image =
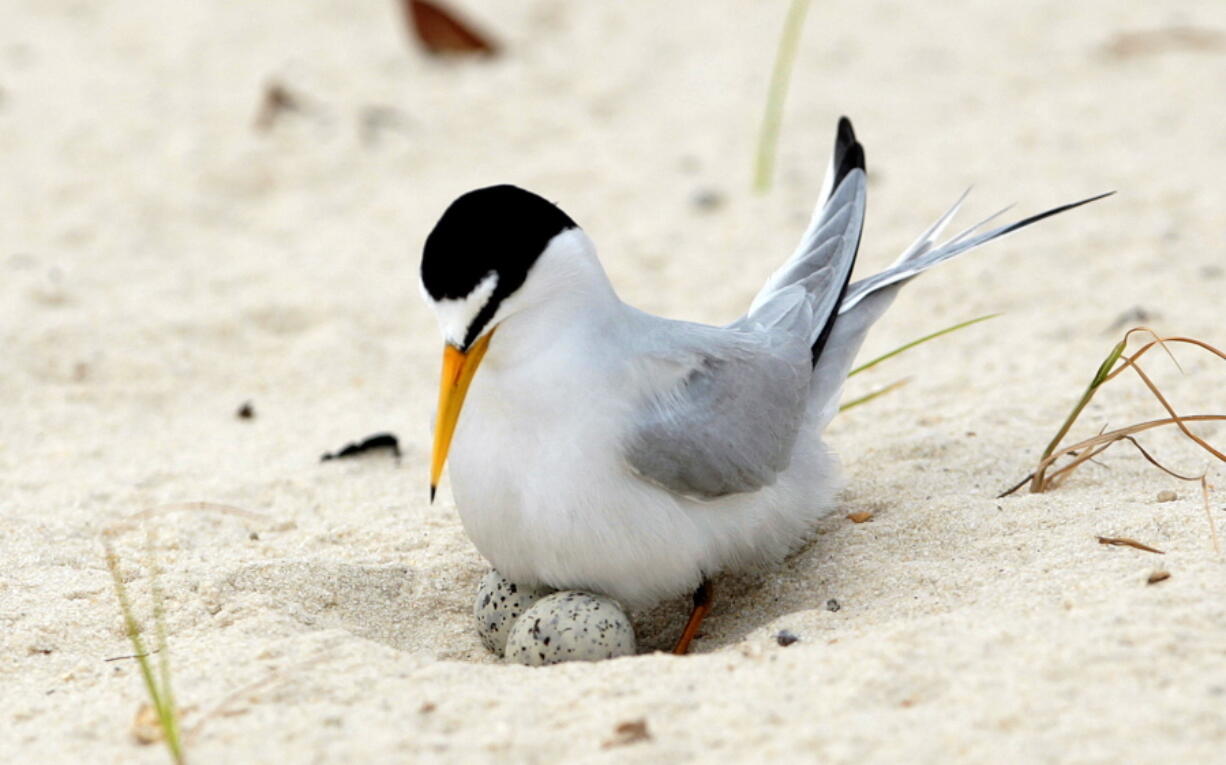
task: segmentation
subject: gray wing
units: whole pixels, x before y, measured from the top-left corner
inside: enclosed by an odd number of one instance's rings
[[[675,493],[692,498],[711,499],[730,494],[755,491],[774,482],[776,475],[788,466],[807,403],[811,369],[809,348],[805,338],[774,335],[759,331],[689,326],[687,347],[675,349],[659,362],[674,364],[673,383],[649,396],[638,408],[626,450],[626,460],[638,475]],[[679,371],[675,366],[677,359],[685,359]]]
[[[672,324],[666,351],[659,347],[657,365],[681,364],[681,372],[655,391],[637,414],[626,453],[630,465],[643,478],[684,496],[709,499],[731,494],[755,491],[771,483],[788,466],[800,427],[805,421],[814,364],[835,324],[834,319],[854,263],[865,211],[864,153],[849,120],[841,118],[825,190],[796,252],[764,285],[744,318],[723,329],[681,324]]]
[[[836,313],[855,263],[865,213],[866,193],[865,157],[863,146],[857,141],[850,121],[844,116],[840,121],[833,154],[824,189],[809,225],[792,257],[772,275],[753,301],[746,318],[759,323],[769,321],[768,315],[778,314],[778,302],[790,307],[795,301],[791,293],[800,288],[809,294],[810,315],[801,317],[810,323],[802,331],[809,332],[815,364],[835,322]]]

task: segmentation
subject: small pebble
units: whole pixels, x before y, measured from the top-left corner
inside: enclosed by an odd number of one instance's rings
[[[482,580],[478,588],[474,611],[478,632],[485,647],[500,656],[504,653],[508,635],[516,620],[540,599],[553,592],[551,588],[519,585],[507,579],[495,570],[491,570]]]
[[[799,637],[787,630],[782,630],[775,635],[775,639],[778,644],[783,647],[789,646],[799,641]]]
[[[709,188],[704,188],[695,191],[691,197],[691,202],[696,209],[706,212],[711,212],[723,206],[724,202],[724,197],[722,193],[717,190]]]
[[[506,658],[530,666],[543,666],[569,661],[591,661],[633,655],[636,651],[636,641],[632,625],[621,606],[609,598],[580,591],[561,591],[540,599],[513,624],[506,642]]]
[[[1108,328],[1107,332],[1118,330],[1131,325],[1142,325],[1159,318],[1157,314],[1144,308],[1143,306],[1137,305],[1121,313],[1117,317]]]
[[[1174,501],[1178,498],[1176,492],[1169,490],[1162,490],[1157,495],[1157,502],[1162,503]]]

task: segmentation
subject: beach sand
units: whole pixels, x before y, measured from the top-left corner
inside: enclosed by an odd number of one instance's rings
[[[616,761],[1221,762],[1226,750],[1226,565],[1214,546],[1197,484],[1175,481],[1120,445],[1049,494],[994,497],[1027,474],[1113,343],[1136,323],[1226,346],[1226,98],[1226,7],[1220,2],[849,3],[815,3],[806,23],[784,117],[776,183],[767,195],[752,192],[752,156],[786,3],[464,3],[506,51],[490,61],[438,62],[413,47],[392,2],[112,3],[6,0],[0,53],[0,762],[165,762],[163,748],[136,742],[132,726],[146,692],[126,640],[99,535],[150,507],[175,687],[192,762]],[[871,193],[858,274],[880,270],[970,185],[965,224],[1014,202],[1017,217],[1110,189],[1120,193],[937,268],[910,285],[870,336],[863,359],[964,319],[999,311],[1004,315],[918,348],[848,382],[849,398],[907,377],[907,386],[837,418],[827,435],[849,478],[839,508],[778,568],[719,579],[716,607],[690,657],[660,654],[539,669],[503,665],[481,647],[470,616],[476,584],[487,567],[464,536],[446,481],[431,506],[426,475],[441,341],[416,281],[421,242],[448,201],[474,186],[513,181],[558,201],[596,240],[612,280],[627,302],[668,316],[720,323],[735,319],[797,240],[819,191],[838,115],[851,115],[867,152]],[[1146,366],[1182,413],[1222,412],[1223,362],[1181,349],[1182,375],[1158,352]],[[1102,390],[1073,436],[1163,416],[1141,384],[1125,377]],[[127,585],[145,617],[153,580],[142,530],[114,538]],[[1221,481],[1220,465],[1173,434],[1152,433],[1143,443],[1171,468]],[[667,647],[688,610],[684,599],[636,616],[643,651]],[[320,454],[381,430],[398,434],[404,454],[320,463]],[[297,105],[258,127],[259,104],[275,84]],[[1136,538],[1166,554],[1098,544],[1096,536]],[[1226,535],[1226,486],[1211,495],[1211,513]],[[645,736],[616,730],[643,720]]]

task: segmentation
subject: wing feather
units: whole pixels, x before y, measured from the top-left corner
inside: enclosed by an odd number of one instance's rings
[[[675,364],[677,357],[692,359],[675,383],[647,397],[638,410],[626,449],[626,461],[637,475],[682,496],[704,500],[756,490],[773,483],[778,473],[787,468],[805,411],[811,374],[808,345],[804,338],[781,339],[762,332],[692,326],[688,334],[695,342],[687,349],[676,349],[658,362]]]

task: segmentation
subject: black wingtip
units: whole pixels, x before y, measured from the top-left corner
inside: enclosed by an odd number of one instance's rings
[[[430,504],[433,504],[436,494],[437,486],[432,484],[430,487]]]
[[[834,188],[838,188],[846,177],[854,170],[858,169],[865,172],[865,157],[863,148],[860,143],[856,142],[851,145],[844,153],[836,169],[836,173],[834,183]]]
[[[835,173],[833,188],[837,188],[851,171],[855,169],[865,170],[865,159],[863,147],[856,138],[852,122],[844,116],[839,119],[834,151],[834,158],[833,162]]]
[[[854,170],[858,169],[864,172],[866,166],[863,146],[857,140],[850,120],[844,116],[839,121],[833,161],[835,172],[833,184],[830,190],[838,189],[849,174]],[[833,328],[838,313],[837,306],[841,303],[846,292],[855,258],[854,253],[847,269],[835,308],[831,313],[811,348],[812,363],[815,367]],[[856,246],[858,251],[860,233],[858,230]],[[861,218],[861,231],[864,222]]]
[[[841,116],[838,122],[836,146],[842,145],[846,146],[856,142],[856,137],[852,123],[849,118],[845,116]]]
[[[996,238],[1060,213],[1065,212],[1101,199],[1114,195],[1116,191],[1112,190],[1085,199],[1060,206],[1029,217],[1004,228],[992,238]]]

